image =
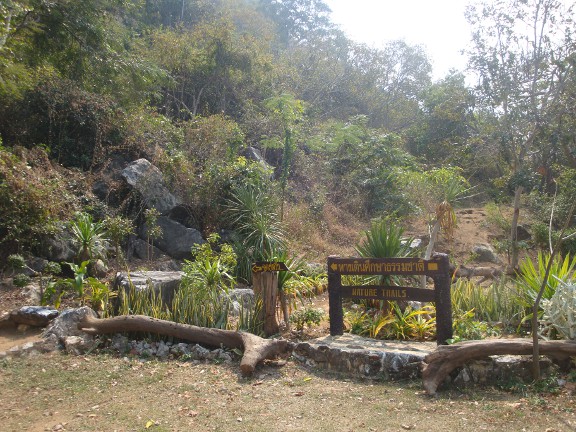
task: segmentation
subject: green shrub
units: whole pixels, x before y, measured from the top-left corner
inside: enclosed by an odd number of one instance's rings
[[[196,246],[193,250],[194,261],[185,261],[183,269],[184,274],[179,289],[175,295],[172,306],[173,321],[205,327],[228,328],[228,317],[229,305],[226,299],[228,292],[235,282],[232,272],[236,264],[236,257],[232,247],[226,244],[220,246],[220,251],[216,253],[215,248],[219,238],[217,234],[211,234],[206,243]]]
[[[23,269],[26,265],[25,260],[23,256],[19,254],[10,254],[7,259],[8,267],[13,271],[17,271]]]
[[[62,271],[61,265],[56,262],[51,261],[47,262],[43,270],[43,273],[53,275],[57,275],[61,273]]]
[[[485,322],[478,320],[475,316],[474,310],[470,310],[463,313],[457,314],[453,314],[453,338],[447,341],[450,343],[455,343],[466,340],[478,340],[483,339],[489,336],[494,336],[498,335],[498,331]]]
[[[30,284],[31,280],[32,279],[28,276],[24,274],[16,274],[13,278],[13,284],[18,287],[22,288],[25,287]]]
[[[319,325],[324,317],[325,313],[322,309],[318,309],[308,306],[304,308],[297,310],[290,315],[290,320],[295,326],[297,331],[303,332],[305,324],[309,328],[313,325]]]
[[[436,327],[435,308],[432,306],[426,306],[421,309],[415,310],[410,307],[403,309],[395,302],[388,302],[388,312],[384,313],[381,311],[373,309],[367,312],[361,310],[347,311],[345,314],[345,320],[352,333],[373,338],[405,340],[429,340],[435,337]]]
[[[107,252],[108,240],[105,234],[105,227],[103,223],[99,222],[95,222],[90,214],[83,212],[78,212],[70,225],[73,236],[73,240],[78,248],[78,261],[83,262],[95,258],[105,258]]]
[[[535,246],[543,250],[549,250],[549,227],[547,224],[539,222],[532,225],[532,240]],[[553,234],[552,243],[554,244],[556,240],[554,238],[554,232]]]
[[[52,233],[58,220],[64,220],[74,211],[74,199],[67,194],[67,187],[65,181],[60,174],[53,170],[44,150],[37,148],[29,150],[18,148],[19,156],[0,147],[0,216],[0,260],[4,260],[11,253],[23,251],[29,251],[38,244],[45,234]]]
[[[270,190],[254,186],[247,185],[235,189],[233,194],[227,205],[227,215],[231,225],[237,234],[237,240],[234,246],[235,251],[238,257],[238,264],[236,273],[239,278],[250,282],[252,274],[251,269],[251,263],[259,261],[269,261],[283,253],[286,248],[286,243],[280,221],[276,211],[276,203],[273,198]]]

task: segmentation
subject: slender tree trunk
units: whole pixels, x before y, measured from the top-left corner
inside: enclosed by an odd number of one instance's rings
[[[514,204],[513,203],[514,211],[511,225],[510,246],[511,254],[510,258],[509,267],[509,273],[513,273],[517,269],[518,265],[518,248],[517,231],[519,216],[520,208],[520,198],[523,191],[523,186],[518,186],[515,193]]]
[[[431,258],[434,248],[440,229],[440,220],[437,218],[432,229],[429,242],[425,252],[424,259],[427,260]],[[427,285],[427,278],[424,274],[421,278],[421,288],[425,289]]]

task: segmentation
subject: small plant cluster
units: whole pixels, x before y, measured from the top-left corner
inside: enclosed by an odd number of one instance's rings
[[[290,322],[294,324],[295,327],[298,332],[303,332],[305,325],[309,328],[315,325],[319,325],[324,317],[326,313],[321,309],[315,308],[309,306],[297,310],[290,315]]]
[[[386,308],[389,312],[384,312],[380,309],[372,309],[366,312],[359,309],[350,310],[345,313],[345,321],[351,333],[372,338],[385,339],[412,340],[432,340],[435,336],[436,328],[435,307],[428,305],[416,310],[409,306],[405,308],[400,307],[397,302],[387,302]]]
[[[237,319],[231,319],[228,293],[236,281],[233,273],[236,263],[236,255],[231,246],[226,244],[218,245],[219,237],[216,233],[208,237],[208,242],[193,248],[194,261],[186,261],[183,269],[184,275],[179,288],[169,306],[162,301],[162,293],[150,287],[146,290],[137,290],[133,287],[119,292],[118,315],[147,315],[155,318],[204,327],[243,330],[258,334],[262,333],[262,323],[257,319],[261,304],[257,303],[250,308],[241,308]]]
[[[78,212],[69,224],[72,240],[76,246],[78,262],[70,262],[62,263],[69,267],[73,274],[71,278],[56,277],[62,273],[62,264],[55,262],[47,262],[41,271],[37,273],[40,292],[40,304],[45,305],[54,305],[57,309],[61,304],[62,298],[68,295],[73,296],[80,300],[81,304],[88,304],[96,311],[104,315],[108,313],[111,307],[109,300],[115,296],[111,291],[109,285],[100,281],[96,278],[90,276],[90,269],[97,259],[107,259],[109,238],[113,241],[117,258],[122,256],[120,244],[125,236],[132,232],[132,225],[128,220],[121,217],[108,217],[101,222],[94,221],[93,216],[85,212]],[[23,256],[18,254],[12,254],[7,257],[7,266],[13,275],[13,285],[20,287],[24,287],[31,283],[31,278],[23,272],[26,266],[26,262]]]

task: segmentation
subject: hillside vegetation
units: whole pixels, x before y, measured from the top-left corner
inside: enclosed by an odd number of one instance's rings
[[[472,1],[466,12],[472,35],[467,51],[469,70],[433,80],[430,60],[422,47],[394,40],[377,49],[351,41],[331,20],[329,7],[321,0],[10,0],[0,3],[0,268],[15,287],[28,285],[27,267],[34,267],[42,303],[58,305],[71,293],[103,314],[112,313],[110,281],[116,270],[142,267],[184,270],[181,292],[169,309],[156,296],[137,298],[126,292],[114,312],[141,313],[202,325],[258,331],[253,309],[230,320],[221,296],[241,283],[250,284],[252,262],[281,260],[292,270],[280,274],[279,296],[287,329],[291,305],[326,288],[322,265],[329,254],[381,257],[417,255],[428,259],[441,243],[445,252],[464,242],[453,237],[460,218],[476,232],[479,215],[488,219],[489,240],[504,261],[478,271],[466,267],[480,252],[450,256],[459,276],[484,276],[492,285],[454,279],[453,293],[455,338],[475,338],[493,334],[487,323],[500,322],[516,331],[528,320],[548,263],[555,261],[539,316],[550,317],[567,304],[553,295],[573,282],[576,231],[570,207],[576,200],[576,41],[573,36],[574,8],[555,0],[518,0]],[[408,307],[365,302],[364,309],[351,308],[346,318],[351,331],[374,337],[429,339],[434,336],[434,317]],[[300,331],[322,318],[309,308],[294,319]],[[403,230],[424,239],[421,248],[413,249]],[[551,244],[563,240],[558,256],[550,260]],[[454,210],[462,203],[475,206],[467,213]],[[574,330],[546,327],[549,334]]]
[[[531,212],[537,243],[545,246],[554,193],[558,195],[551,228],[556,232],[565,220],[576,189],[576,149],[574,143],[574,45],[570,12],[554,1],[472,3],[466,13],[474,34],[469,46],[469,76],[478,79],[476,88],[458,72],[433,82],[430,62],[423,48],[394,40],[377,49],[350,41],[330,20],[330,10],[321,0],[153,0],[94,0],[82,1],[11,0],[0,5],[0,215],[1,262],[11,254],[40,254],[45,240],[83,212],[99,224],[107,218],[133,224],[117,232],[117,254],[130,231],[151,242],[162,235],[150,229],[161,215],[145,214],[151,207],[127,187],[118,173],[131,162],[143,157],[161,170],[163,181],[179,203],[178,212],[167,216],[199,231],[206,240],[211,233],[235,232],[235,250],[246,262],[289,253],[321,260],[329,253],[349,254],[370,219],[383,218],[400,223],[407,217],[416,216],[429,223],[433,241],[438,231],[450,231],[453,206],[470,196],[481,202],[508,203],[517,192],[522,206]],[[518,242],[513,237],[503,247],[512,256],[511,268],[517,268]],[[534,31],[521,34],[514,22],[520,20]]]

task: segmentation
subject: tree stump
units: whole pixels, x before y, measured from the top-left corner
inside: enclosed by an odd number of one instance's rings
[[[262,301],[262,307],[259,318],[264,322],[263,331],[266,336],[270,336],[279,333],[279,326],[276,315],[276,311],[278,292],[278,273],[265,271],[266,272],[257,272],[253,273],[253,288],[256,301],[257,303],[260,298]]]

